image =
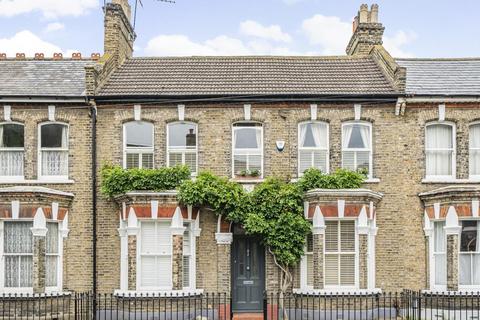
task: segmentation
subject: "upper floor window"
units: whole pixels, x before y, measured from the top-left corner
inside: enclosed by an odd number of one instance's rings
[[[153,142],[154,129],[152,123],[141,121],[133,121],[124,124],[124,168],[128,169],[135,168],[153,168],[153,155],[154,151]]]
[[[177,122],[175,123],[170,123],[167,127],[168,142],[167,149],[167,160],[168,166],[182,165],[186,165],[189,167],[192,174],[197,174],[197,125],[193,123],[183,122]]]
[[[364,170],[368,172],[368,176],[372,178],[372,128],[370,123],[362,122],[350,122],[342,124],[342,168],[353,170],[353,171]]]
[[[243,176],[259,177],[263,175],[263,128],[261,124],[257,123],[238,123],[233,125],[233,175],[238,177]]]
[[[425,144],[426,152],[426,178],[455,178],[455,129],[453,124],[445,123],[434,123],[426,125],[426,140]]]
[[[470,126],[469,152],[470,156],[469,160],[470,168],[470,177],[480,177],[480,123],[477,123]]]
[[[0,177],[23,178],[24,174],[24,127],[22,124],[14,123],[4,123],[0,125]]]
[[[39,150],[41,162],[40,169],[40,177],[49,177],[68,178],[68,127],[66,124],[58,123],[46,123],[40,125],[40,150]]]
[[[328,124],[321,122],[307,122],[299,124],[299,135],[298,139],[299,143],[299,162],[298,166],[299,170],[299,175],[302,175],[304,171],[310,168],[316,168],[327,174],[329,170],[328,161],[329,156],[328,153]]]

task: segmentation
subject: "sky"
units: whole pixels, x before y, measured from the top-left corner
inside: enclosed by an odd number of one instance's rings
[[[352,21],[363,0],[177,0],[174,4],[151,0],[142,0],[144,7],[137,7],[135,56],[237,55],[343,55],[352,31]],[[0,53],[6,52],[9,57],[20,51],[32,57],[36,51],[50,56],[56,51],[68,56],[73,52],[81,52],[85,57],[95,52],[103,53],[103,0],[0,0]],[[384,45],[394,57],[480,57],[480,28],[478,24],[478,15],[480,11],[480,0],[377,0],[379,7],[379,18],[385,27]],[[135,0],[129,0],[133,6]]]

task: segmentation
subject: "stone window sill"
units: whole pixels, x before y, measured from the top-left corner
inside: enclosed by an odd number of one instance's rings
[[[480,179],[439,179],[425,178],[420,181],[424,184],[476,184],[480,183]]]
[[[72,293],[67,291],[63,292],[54,292],[38,293],[34,293],[31,291],[14,291],[10,292],[0,292],[0,297],[5,299],[12,298],[12,299],[17,298],[15,299],[22,298],[40,298],[59,297],[68,296],[72,295]]]
[[[133,290],[129,291],[121,290],[114,290],[114,296],[127,298],[131,297],[133,298],[150,297],[178,297],[178,298],[202,295],[205,291],[202,289],[187,289],[183,290],[170,290],[148,291],[137,291]]]
[[[378,288],[374,289],[335,289],[294,289],[293,292],[294,294],[314,296],[326,296],[345,295],[352,296],[373,295],[382,293],[382,290]]]
[[[49,179],[31,180],[20,179],[16,180],[8,179],[4,179],[0,178],[0,184],[73,184],[76,182],[73,180],[68,179],[66,180],[60,180],[52,179],[54,180]]]
[[[366,183],[380,183],[380,179],[378,178],[369,178],[364,181]]]
[[[256,184],[261,183],[265,181],[265,179],[261,178],[243,178],[245,179],[237,178],[233,178],[230,180],[238,183],[241,184]]]
[[[443,290],[439,289],[427,290],[422,290],[421,292],[422,294],[433,295],[442,295],[449,296],[447,295],[453,296],[466,295],[470,295],[474,294],[477,295],[480,291],[480,287],[476,288],[459,288],[459,290],[455,291]]]

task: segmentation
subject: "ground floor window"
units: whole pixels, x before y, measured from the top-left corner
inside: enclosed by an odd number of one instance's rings
[[[461,233],[460,246],[459,269],[459,284],[465,286],[480,286],[480,222],[473,220],[468,221],[462,221],[461,224],[462,229]]]
[[[171,289],[172,285],[172,238],[170,228],[170,223],[167,221],[142,221],[141,226],[140,235],[141,239],[140,244],[140,261],[139,265],[140,271],[140,287],[146,289]]]
[[[33,221],[23,221],[4,221],[3,224],[2,252],[3,256],[3,286],[6,291],[31,291],[33,287],[34,269],[33,263],[34,247],[33,235],[31,229],[33,226]],[[59,291],[59,276],[60,269],[59,265],[61,262],[59,228],[58,223],[47,222],[47,232],[45,240],[45,275],[37,275],[38,277],[45,276],[45,286],[51,291]]]
[[[433,257],[433,263],[434,269],[432,270],[435,275],[435,286],[445,286],[447,283],[447,275],[446,252],[446,236],[444,228],[445,226],[445,221],[434,222],[434,234]]]

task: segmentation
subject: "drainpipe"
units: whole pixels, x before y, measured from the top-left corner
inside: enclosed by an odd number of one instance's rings
[[[96,131],[97,127],[97,109],[95,103],[91,101],[91,117],[92,125],[91,129],[92,141],[92,152],[91,157],[92,165],[92,173],[91,171],[92,179],[92,222],[93,226],[92,239],[93,267],[92,265],[93,273],[93,311],[93,320],[97,319],[96,318],[96,310],[97,282],[97,140],[97,135]]]

